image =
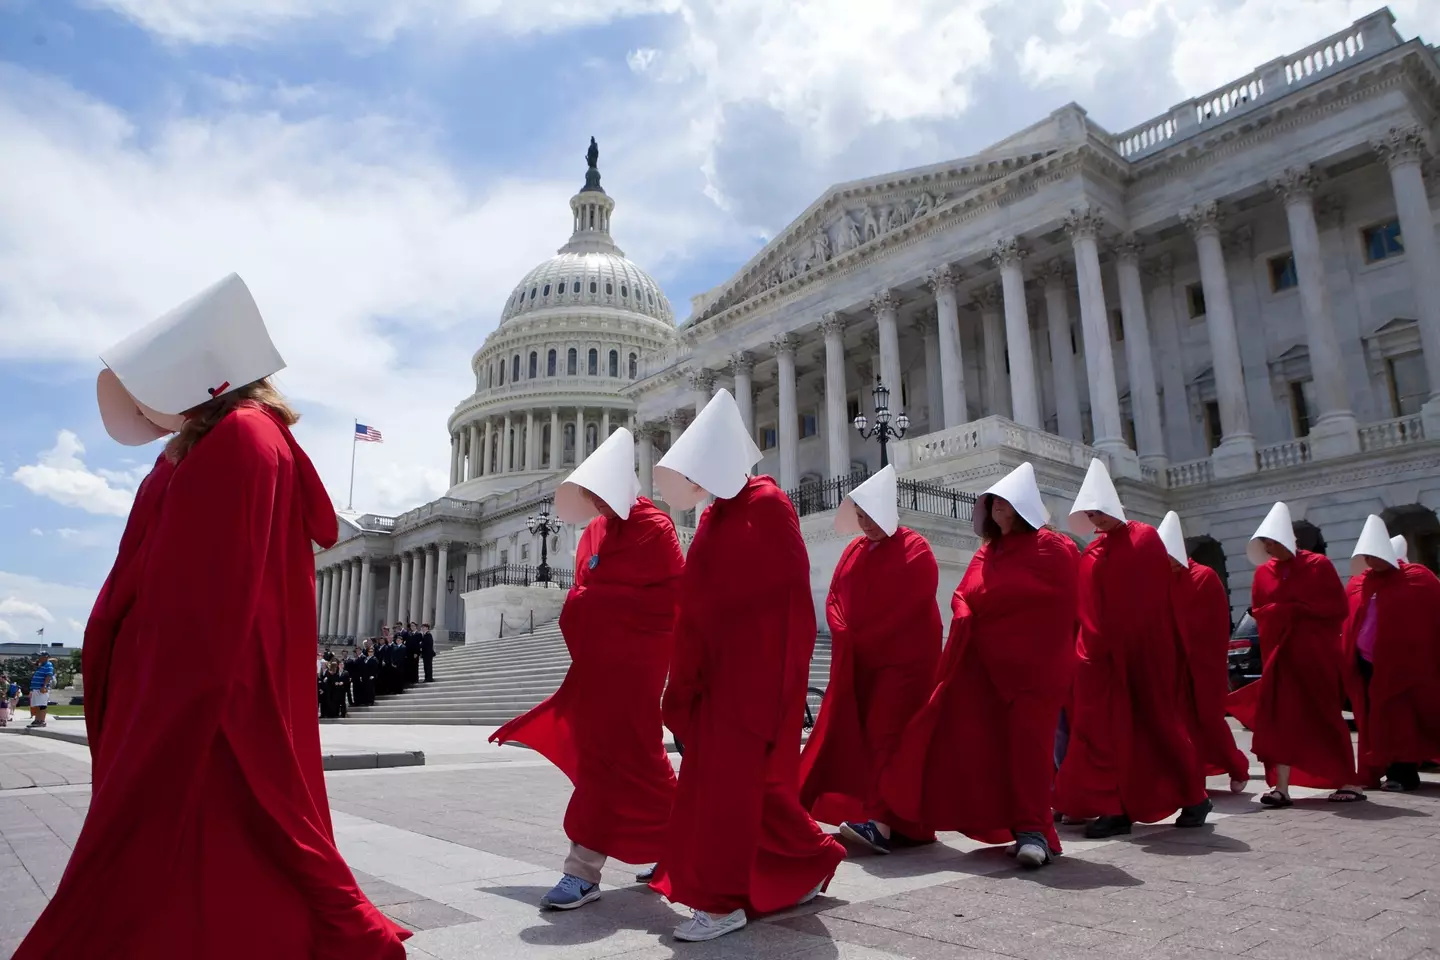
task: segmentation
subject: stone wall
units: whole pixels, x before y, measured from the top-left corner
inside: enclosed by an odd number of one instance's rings
[[[468,592],[463,595],[465,607],[465,643],[471,645],[495,639],[500,635],[502,617],[507,635],[522,623],[528,625],[532,612],[536,626],[551,622],[558,617],[567,594],[566,590],[557,586],[498,586]]]

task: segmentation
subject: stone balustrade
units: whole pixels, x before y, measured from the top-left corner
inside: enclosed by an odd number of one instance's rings
[[[1359,430],[1361,449],[1366,452],[1377,451],[1419,442],[1425,439],[1422,416],[1416,414],[1370,424],[1360,425]]]
[[[1260,471],[1267,471],[1303,465],[1311,461],[1311,449],[1309,441],[1303,437],[1261,447],[1256,451]]]
[[[897,443],[894,457],[898,470],[983,451],[1004,447],[1025,453],[1034,459],[1062,463],[1084,469],[1094,457],[1101,456],[1101,452],[1085,444],[1016,423],[1004,417],[991,416],[956,427],[924,435]]]
[[[1169,465],[1165,470],[1166,486],[1173,489],[1207,484],[1213,481],[1213,463],[1208,457],[1201,459]]]

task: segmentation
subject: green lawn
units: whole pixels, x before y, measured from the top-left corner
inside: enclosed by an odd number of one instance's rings
[[[84,705],[70,705],[50,705],[47,710],[47,716],[84,716]],[[17,706],[15,712],[17,722],[23,717],[29,718],[29,708],[24,706]]]

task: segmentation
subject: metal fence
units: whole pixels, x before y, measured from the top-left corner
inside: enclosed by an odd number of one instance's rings
[[[970,520],[976,499],[974,494],[927,482],[899,479],[896,501],[901,508],[928,514],[950,517],[961,520]],[[817,482],[805,483],[787,493],[800,516],[838,509],[845,496],[868,478],[863,474],[855,473],[850,475]]]
[[[538,566],[507,564],[482,570],[467,576],[467,592],[490,587],[503,586],[529,586],[537,584]],[[549,569],[549,584],[568,590],[573,584],[573,570],[551,565]]]

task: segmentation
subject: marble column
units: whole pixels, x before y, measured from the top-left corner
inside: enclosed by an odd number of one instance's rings
[[[1012,417],[1017,423],[1039,429],[1043,427],[1030,326],[1022,263],[1025,253],[1016,238],[1006,238],[997,243],[993,252],[993,260],[1000,269],[1010,374]]]
[[[601,423],[599,433],[597,437],[597,445],[604,442],[608,437],[610,433],[610,410],[607,408],[602,408],[601,415]]]
[[[476,544],[470,544],[467,549],[465,573],[466,577],[465,586],[466,593],[470,590],[469,581],[470,577],[480,572],[483,563],[480,545]]]
[[[322,637],[329,635],[329,614],[332,597],[332,580],[329,569],[325,568],[317,572],[317,579],[318,617],[317,632]]]
[[[351,563],[347,561],[342,565],[338,628],[336,636],[341,637],[346,637],[350,635],[350,624],[352,608],[353,567]]]
[[[456,485],[460,480],[461,475],[460,466],[463,461],[462,438],[461,433],[451,433],[450,487]]]
[[[1258,472],[1256,446],[1250,423],[1239,344],[1220,234],[1221,213],[1213,200],[1183,210],[1181,217],[1194,236],[1197,247],[1217,396],[1222,428],[1222,441],[1211,455],[1215,476],[1220,479]]]
[[[549,450],[549,470],[554,471],[560,469],[563,453],[563,432],[558,408],[552,407],[550,411],[551,436]]]
[[[422,611],[420,618],[422,622],[434,624],[434,616],[436,557],[436,546],[428,546],[422,550],[424,567],[422,592],[418,605]]]
[[[501,466],[500,472],[508,474],[515,471],[516,467],[515,458],[515,446],[512,432],[513,428],[513,422],[511,414],[506,414],[503,419],[500,456]]]
[[[1430,206],[1421,167],[1426,145],[1424,132],[1418,127],[1393,128],[1387,135],[1371,144],[1388,166],[1417,313],[1417,321],[1431,397],[1422,409],[1425,437],[1440,437],[1440,260],[1434,230],[1434,216]]]
[[[753,409],[753,356],[744,350],[731,355],[730,366],[733,373],[735,385],[735,398],[740,414],[748,433],[754,439],[755,429]]]
[[[1152,307],[1148,314],[1153,321],[1163,395],[1163,432],[1169,459],[1176,462],[1192,460],[1197,456],[1191,412],[1187,395],[1183,364],[1183,356],[1175,300],[1173,257],[1166,252],[1147,266]]]
[[[653,477],[655,428],[649,424],[639,424],[636,430],[636,438],[639,482],[641,486],[641,495],[653,499],[655,495]]]
[[[1135,425],[1137,452],[1142,465],[1163,471],[1167,465],[1153,352],[1140,268],[1143,244],[1132,235],[1121,239],[1116,248],[1116,265],[1129,379],[1132,411]]]
[[[943,428],[943,401],[941,395],[940,355],[937,332],[936,312],[929,307],[921,309],[912,322],[912,330],[922,341],[926,376],[927,432],[935,432]]]
[[[491,418],[485,418],[484,426],[483,444],[481,458],[481,474],[489,475],[495,472],[495,465],[492,461],[492,438],[493,422]]]
[[[778,434],[781,489],[787,491],[794,489],[798,484],[798,421],[796,371],[796,342],[793,336],[786,334],[775,338],[772,342],[777,357],[778,415]],[[898,390],[894,395],[898,398]]]
[[[1098,214],[1086,207],[1071,212],[1065,221],[1075,255],[1082,329],[1085,343],[1085,357],[1091,396],[1091,414],[1095,448],[1118,457],[1130,453],[1123,436],[1108,316],[1099,261],[1098,238],[1103,222]]]
[[[1065,283],[1065,267],[1063,261],[1057,258],[1047,263],[1042,274],[1057,414],[1057,427],[1060,435],[1075,441],[1083,441],[1083,427],[1081,415],[1081,400],[1076,376],[1068,298]]]
[[[448,554],[450,545],[449,541],[441,541],[438,547],[434,592],[434,615],[432,621],[433,633],[438,643],[448,640],[447,610],[448,592],[446,582],[448,575]]]
[[[1006,369],[1006,347],[1001,316],[1001,304],[1002,296],[998,285],[991,284],[976,290],[975,301],[980,309],[984,344],[986,415],[1011,417],[1011,409],[1009,401],[1009,385]]]
[[[898,337],[897,314],[899,302],[892,290],[885,289],[876,293],[871,299],[871,307],[876,319],[880,360],[879,370],[883,382],[890,391],[890,407],[892,414],[897,417],[903,412],[903,386]]]
[[[417,624],[425,617],[424,602],[425,557],[428,552],[428,548],[420,548],[413,551],[413,560],[411,582],[409,614],[407,620],[414,620]]]
[[[389,575],[387,586],[386,625],[392,625],[399,617],[400,591],[400,561],[398,557],[391,557],[389,565]]]
[[[825,370],[824,389],[826,412],[828,478],[832,479],[848,475],[850,471],[850,443],[849,424],[846,419],[847,403],[846,375],[844,349],[844,321],[837,313],[829,312],[823,316],[820,326],[825,352]]]
[[[408,623],[411,618],[411,597],[413,590],[413,558],[411,552],[407,551],[401,555],[401,577],[399,582],[397,614],[393,619],[403,623]]]
[[[935,296],[936,302],[943,416],[942,425],[947,428],[959,426],[967,421],[964,362],[959,333],[958,305],[955,289],[957,277],[949,266],[943,266],[928,274],[927,282]]]
[[[1310,427],[1309,438],[1312,456],[1318,459],[1349,455],[1360,451],[1357,421],[1351,407],[1338,334],[1331,305],[1314,203],[1317,175],[1308,167],[1289,168],[1271,184],[1285,207],[1298,284],[1301,312],[1305,325],[1313,388],[1318,411]]]
[[[361,642],[370,636],[374,628],[374,581],[372,571],[372,565],[370,561],[362,559],[361,564],[359,613],[357,619],[357,642]]]
[[[575,412],[575,422],[574,426],[575,436],[574,464],[578,466],[583,460],[585,455],[584,450],[585,440],[584,436],[585,418],[585,411],[583,407],[578,407]]]

